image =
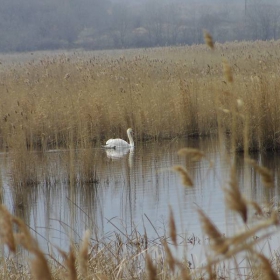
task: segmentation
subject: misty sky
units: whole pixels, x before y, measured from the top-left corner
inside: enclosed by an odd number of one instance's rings
[[[144,47],[164,46],[169,45],[199,44],[203,42],[202,30],[207,29],[217,41],[221,42],[237,40],[265,40],[278,39],[280,34],[279,22],[280,16],[280,0],[201,0],[197,1],[191,0],[75,0],[68,1],[64,0],[12,0],[0,0],[1,7],[0,12],[0,51],[5,52],[83,48],[88,49],[110,49]]]

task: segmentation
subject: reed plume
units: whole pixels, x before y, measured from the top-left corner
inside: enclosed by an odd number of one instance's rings
[[[173,170],[177,171],[181,176],[183,185],[191,187],[193,187],[193,185],[194,185],[192,180],[189,174],[188,175],[188,171],[182,166],[178,165],[173,167]]]
[[[171,239],[174,245],[177,247],[177,236],[176,227],[173,211],[170,205],[169,207],[169,230]]]
[[[228,244],[226,239],[212,222],[201,209],[197,209],[199,215],[202,228],[205,234],[209,236],[210,240],[210,245],[213,250],[214,251],[218,254],[225,254],[229,249],[229,244]]]
[[[60,249],[58,249],[58,250],[64,259],[65,265],[67,269],[67,278],[70,280],[76,280],[78,279],[77,275],[76,266],[75,261],[76,263],[76,258],[74,253],[73,246],[70,246],[70,249],[68,253]]]
[[[252,207],[256,210],[256,214],[262,216],[264,215],[263,211],[259,204],[257,202],[253,201],[247,201],[248,204],[252,205]]]
[[[254,169],[260,174],[262,181],[263,185],[268,188],[274,187],[274,180],[272,172],[267,168],[262,166],[258,165],[256,161],[251,159],[246,159],[247,163],[248,163],[253,166]]]
[[[247,222],[247,206],[245,198],[242,195],[239,188],[237,180],[235,166],[231,168],[230,180],[229,184],[230,188],[228,188],[224,189],[225,195],[226,206],[233,211],[237,212],[242,218],[245,223]]]
[[[262,279],[271,280],[279,280],[279,278],[276,272],[273,270],[271,262],[262,254],[255,252],[254,252],[257,256],[261,262],[261,271],[260,271],[263,277]]]
[[[172,272],[174,272],[176,263],[176,261],[172,254],[172,253],[166,241],[167,240],[163,240],[162,242],[167,258],[167,262]]]
[[[190,156],[191,160],[196,161],[200,161],[204,156],[205,158],[205,156],[204,152],[203,152],[198,149],[192,148],[183,148],[178,151],[178,155],[182,156],[186,156],[186,157]]]
[[[48,280],[52,279],[51,273],[49,267],[47,260],[44,254],[40,249],[36,240],[31,235],[29,230],[22,220],[18,219],[20,218],[13,217],[13,222],[18,226],[19,232],[14,235],[17,243],[22,246],[28,251],[33,254],[34,254],[34,258],[31,262],[31,272],[35,280],[36,279]]]
[[[35,258],[31,261],[31,274],[33,275],[34,279],[41,280],[51,280],[52,278],[50,270],[46,259],[44,255],[41,251],[37,251],[35,254]]]
[[[203,31],[204,35],[204,40],[207,46],[209,46],[213,51],[214,47],[214,42],[212,36],[205,30]]]
[[[79,251],[79,262],[81,274],[85,280],[88,276],[88,270],[89,254],[88,254],[90,242],[90,232],[91,231],[87,230],[84,235]]]
[[[157,280],[157,270],[153,263],[153,262],[149,254],[147,254],[146,257],[146,262],[148,273],[148,279],[151,280]]]
[[[0,205],[0,234],[1,242],[7,245],[10,251],[14,253],[16,249],[16,245],[13,230],[13,217],[4,205]]]
[[[233,83],[233,79],[232,70],[227,61],[228,60],[224,60],[223,63],[223,69],[224,75],[226,79],[229,83]]]

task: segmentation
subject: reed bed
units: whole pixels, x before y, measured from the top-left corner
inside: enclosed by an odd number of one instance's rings
[[[126,127],[133,127],[138,140],[199,136],[217,134],[218,127],[228,134],[232,134],[232,119],[235,119],[236,132],[234,136],[237,150],[244,150],[243,131],[247,130],[249,150],[267,150],[279,148],[279,75],[280,41],[269,42],[248,42],[217,44],[213,50],[204,45],[197,46],[134,50],[112,53],[81,52],[44,56],[22,63],[4,64],[0,73],[1,81],[0,131],[2,148],[15,149],[20,142],[29,149],[45,149],[70,146],[84,148],[92,147],[95,143],[116,135],[125,137]],[[231,81],[224,74],[230,69]]]

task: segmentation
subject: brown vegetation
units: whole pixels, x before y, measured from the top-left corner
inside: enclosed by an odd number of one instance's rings
[[[93,143],[115,135],[124,135],[127,127],[133,127],[138,141],[150,138],[155,139],[216,134],[219,129],[232,135],[232,148],[239,150],[260,150],[279,149],[279,137],[280,125],[278,119],[280,105],[278,78],[280,53],[278,41],[268,42],[216,44],[213,52],[205,46],[199,46],[126,51],[126,56],[86,53],[76,53],[68,55],[51,56],[20,65],[7,66],[1,73],[1,105],[0,109],[1,119],[0,127],[1,147],[12,149],[44,149],[70,146],[85,148],[92,147]],[[246,138],[248,147],[244,147],[244,137]]]

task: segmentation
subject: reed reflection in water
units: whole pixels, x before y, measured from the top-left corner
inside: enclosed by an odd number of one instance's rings
[[[143,223],[150,238],[154,238],[165,233],[168,227],[169,204],[172,208],[176,219],[178,231],[202,238],[196,207],[201,207],[210,217],[223,233],[229,233],[235,225],[242,222],[225,210],[223,189],[229,180],[230,158],[219,146],[216,139],[209,138],[205,140],[179,140],[150,143],[137,147],[122,154],[98,148],[79,150],[50,151],[45,153],[39,153],[31,152],[25,155],[22,164],[17,163],[17,169],[21,166],[29,166],[24,172],[32,171],[32,175],[36,179],[34,184],[23,185],[15,175],[19,176],[15,163],[16,155],[3,153],[0,158],[1,172],[2,201],[13,213],[21,218],[35,231],[42,247],[46,250],[51,243],[63,248],[67,248],[71,239],[78,242],[86,229],[90,229],[96,239],[113,236],[116,231],[130,232],[136,229],[143,234]],[[237,163],[237,175],[241,190],[249,200],[255,200],[260,203],[269,203],[278,193],[278,188],[268,190],[263,187],[259,177],[250,166],[244,164],[243,155],[236,157]],[[266,154],[251,155],[259,164],[269,167],[275,174],[277,183],[278,177],[278,169],[280,157],[276,154]],[[176,151],[184,147],[193,147],[198,148],[205,152],[207,160],[195,162],[179,156]],[[179,175],[172,170],[172,166],[180,164],[185,165],[194,181],[194,188],[185,188],[182,184]]]

